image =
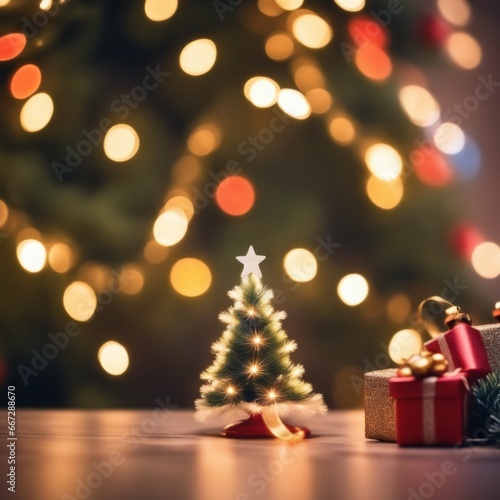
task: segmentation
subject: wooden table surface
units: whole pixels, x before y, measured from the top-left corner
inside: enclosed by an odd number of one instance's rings
[[[5,481],[8,455],[5,411],[0,412],[2,445],[0,455],[2,481],[0,497],[27,500],[71,500],[75,499],[112,500],[253,500],[364,499],[371,500],[416,499],[479,500],[500,499],[500,449],[494,447],[430,448],[400,448],[393,444],[365,440],[363,413],[359,411],[337,411],[307,421],[314,437],[291,447],[278,440],[237,440],[218,437],[223,421],[196,422],[192,411],[161,409],[161,405],[153,410],[18,410],[16,416],[16,494],[9,492]]]

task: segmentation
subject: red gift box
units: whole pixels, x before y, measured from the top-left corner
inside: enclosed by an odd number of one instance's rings
[[[448,331],[425,343],[426,349],[433,353],[442,353],[445,357],[448,363],[450,372],[459,368],[463,371],[467,371],[472,378],[476,379],[481,378],[491,372],[491,369],[484,343],[480,331],[465,323],[459,323]]]
[[[454,445],[463,443],[466,432],[466,418],[469,388],[464,374],[445,373],[442,377],[427,377],[423,378],[409,377],[395,377],[390,380],[389,385],[390,396],[394,397],[396,401],[396,425],[397,443],[402,446],[415,445]]]

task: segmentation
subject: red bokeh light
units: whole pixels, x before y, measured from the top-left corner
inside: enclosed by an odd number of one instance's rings
[[[382,49],[387,47],[389,40],[389,36],[387,30],[379,23],[370,17],[363,15],[358,15],[348,23],[348,30],[349,34],[357,47],[362,47],[367,44],[372,44]]]
[[[457,254],[466,260],[470,260],[472,254],[475,248],[481,243],[485,241],[483,234],[475,227],[468,223],[459,223],[450,230],[449,237],[450,246]]]
[[[410,155],[410,161],[418,178],[427,185],[434,186],[443,186],[450,183],[453,178],[453,171],[449,164],[443,155],[436,150],[422,147],[414,150]]]
[[[13,97],[20,99],[24,99],[32,95],[40,86],[42,77],[40,69],[36,66],[32,64],[27,64],[18,69],[13,76],[11,81],[10,88]]]
[[[255,199],[255,191],[250,181],[240,176],[230,176],[223,180],[219,185],[216,192],[216,200],[221,210],[230,215],[239,216],[248,212],[253,206]]]
[[[6,61],[12,59],[16,57],[22,52],[25,47],[26,43],[26,38],[24,34],[18,33],[13,33],[0,37],[0,61]]]
[[[376,80],[384,80],[391,74],[392,68],[391,60],[385,51],[376,46],[371,44],[368,44],[358,49],[355,55],[355,63],[361,73],[367,77]]]

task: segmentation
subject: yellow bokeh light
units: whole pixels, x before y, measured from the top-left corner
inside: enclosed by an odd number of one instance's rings
[[[57,243],[52,245],[48,253],[48,258],[49,264],[54,271],[58,273],[64,273],[68,271],[72,266],[74,261],[74,255],[72,250],[67,244],[63,243]]]
[[[49,122],[53,114],[54,108],[53,102],[50,96],[46,93],[38,93],[29,98],[21,109],[20,122],[23,129],[28,132],[36,132],[44,128]]]
[[[419,126],[425,127],[433,124],[440,118],[440,108],[438,103],[434,97],[425,88],[415,85],[409,85],[402,88],[399,93],[399,100],[404,110],[412,122]]]
[[[3,200],[0,199],[0,227],[4,225],[7,221],[9,216],[9,212],[8,208],[6,204]]]
[[[362,10],[365,5],[365,0],[334,0],[335,3],[344,10],[350,12],[357,12],[361,10]]]
[[[168,255],[169,251],[169,248],[159,244],[156,240],[150,240],[146,245],[144,249],[144,258],[149,262],[153,264],[157,264],[164,261]]]
[[[343,145],[347,145],[352,143],[355,137],[355,129],[353,123],[348,119],[344,117],[336,117],[331,120],[328,130],[332,139],[338,143]]]
[[[398,152],[392,147],[383,143],[378,143],[369,147],[365,154],[365,163],[372,174],[376,177],[384,181],[391,181],[399,177],[402,171],[402,159]]]
[[[460,67],[464,69],[474,69],[479,65],[482,59],[482,50],[477,40],[467,33],[462,32],[458,32],[450,35],[446,43],[446,50],[451,59]]]
[[[119,280],[123,290],[125,293],[131,295],[139,293],[142,289],[144,285],[144,277],[142,271],[140,267],[136,265],[131,264],[123,267],[120,276]]]
[[[310,105],[303,94],[296,90],[292,89],[282,89],[279,93],[277,102],[279,107],[290,116],[297,119],[305,119],[311,115],[311,109]]]
[[[270,35],[266,41],[265,46],[265,51],[269,58],[278,61],[282,61],[288,59],[293,54],[294,48],[294,43],[291,37],[286,33],[279,32]]]
[[[391,181],[384,181],[374,176],[370,176],[367,182],[366,189],[370,201],[378,207],[387,210],[395,208],[402,200],[404,192],[402,180],[398,178]]]
[[[127,369],[129,365],[129,358],[128,353],[125,347],[116,341],[108,341],[99,348],[98,355],[98,359],[104,371],[105,371],[111,375],[118,376],[123,374]]]
[[[0,7],[1,7],[5,6],[9,4],[11,0],[0,0]]]
[[[284,10],[291,11],[295,10],[301,7],[304,1],[305,0],[275,0],[276,4]]]
[[[171,246],[176,244],[183,238],[187,231],[188,225],[188,220],[184,212],[177,208],[170,208],[159,215],[155,222],[153,229],[153,234],[155,239],[160,245],[167,246]]]
[[[207,73],[212,68],[215,63],[217,55],[217,49],[215,43],[209,39],[199,39],[189,43],[182,49],[179,60],[180,65],[182,70],[186,73],[193,76],[198,76]]]
[[[95,290],[99,290],[107,288],[109,286],[110,280],[114,279],[110,268],[104,264],[91,261],[87,261],[79,267],[77,275],[79,281],[83,281]]]
[[[285,271],[290,278],[298,282],[307,282],[312,280],[317,274],[317,261],[313,254],[308,250],[301,248],[296,248],[287,253],[283,263]]]
[[[337,291],[340,298],[346,305],[353,306],[361,304],[367,297],[369,290],[368,282],[362,275],[354,273],[343,277],[338,284]]]
[[[196,128],[190,135],[187,142],[188,149],[193,154],[197,156],[205,156],[213,152],[220,145],[221,137],[220,131],[218,127],[212,124],[205,124]]]
[[[206,292],[211,285],[212,277],[209,267],[203,261],[193,258],[183,258],[175,263],[170,272],[170,281],[175,291],[184,296],[189,297],[196,297]]]
[[[386,312],[389,320],[395,323],[408,323],[408,318],[411,312],[411,303],[409,299],[406,295],[402,294],[394,294],[388,301],[386,307]]]
[[[174,196],[167,201],[164,208],[167,209],[172,208],[176,208],[182,211],[185,215],[188,221],[190,221],[194,214],[194,206],[190,199],[182,195],[177,195],[179,196]]]
[[[436,130],[433,137],[437,148],[444,153],[452,155],[460,152],[463,148],[465,144],[465,134],[459,126],[451,122],[443,122]]]
[[[20,242],[17,246],[17,257],[20,264],[25,270],[32,273],[36,273],[42,270],[46,262],[46,250],[44,246],[40,241],[33,239],[28,239]]]
[[[438,0],[437,2],[438,8],[441,14],[448,22],[457,26],[464,26],[470,21],[471,17],[471,9],[469,5],[466,0]]]
[[[173,16],[176,11],[178,7],[178,0],[146,0],[145,3],[144,8],[146,16],[151,20],[157,22],[166,20]]]
[[[312,89],[306,92],[305,96],[311,107],[311,110],[313,113],[320,114],[326,113],[331,107],[332,103],[332,98],[328,91],[324,89],[320,88],[315,88],[317,89]]]
[[[200,175],[201,171],[201,164],[199,159],[193,156],[189,155],[185,155],[178,159],[172,167],[172,175],[173,179],[179,182],[184,183],[188,183],[193,181]]]
[[[275,104],[278,98],[279,86],[275,81],[267,77],[258,76],[250,79],[245,83],[244,92],[245,97],[255,106],[261,108],[266,108]]]
[[[421,352],[423,345],[422,339],[419,333],[412,329],[403,329],[394,334],[389,344],[388,351],[390,357],[395,363],[399,364],[413,355]]]
[[[104,152],[108,158],[116,162],[123,162],[132,158],[138,151],[140,142],[139,137],[135,130],[131,126],[124,124],[117,124],[108,130],[105,136],[103,144]]]
[[[26,227],[22,229],[21,229],[16,236],[16,241],[19,243],[23,241],[24,240],[30,239],[34,239],[40,241],[41,241],[42,237],[40,232],[36,229],[31,227]]]
[[[277,17],[283,13],[283,8],[279,7],[275,0],[258,0],[258,9],[264,14],[270,17]]]
[[[299,42],[308,48],[317,49],[324,47],[330,42],[333,36],[333,31],[329,24],[321,18],[315,14],[307,12],[299,15],[293,20],[292,27],[292,33]]]
[[[473,268],[479,276],[488,279],[493,279],[500,276],[500,248],[496,243],[490,242],[483,242],[476,246],[472,253],[471,259]]]
[[[292,64],[292,68],[294,76],[294,80],[297,86],[301,91],[306,92],[309,90],[316,88],[325,88],[325,79],[320,69],[315,64],[308,60],[301,59],[296,64]]]
[[[48,10],[52,7],[53,3],[53,0],[41,0],[39,4],[40,9],[43,10],[47,11]]]
[[[78,321],[88,321],[95,313],[97,305],[97,298],[95,292],[87,283],[80,281],[75,281],[68,286],[64,292],[63,297],[63,303],[65,310],[70,317]]]

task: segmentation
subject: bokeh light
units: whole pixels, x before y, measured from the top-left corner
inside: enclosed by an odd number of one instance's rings
[[[217,49],[215,43],[209,39],[199,39],[191,42],[182,49],[179,60],[181,69],[186,73],[193,76],[198,76],[207,73],[214,66],[217,55]]]
[[[305,0],[275,0],[277,5],[283,9],[288,11],[292,11],[301,7],[304,1]]]
[[[283,263],[285,271],[291,279],[297,282],[307,282],[312,280],[317,274],[317,261],[314,255],[308,250],[301,248],[295,248],[287,253],[284,259]]]
[[[334,117],[330,122],[328,129],[329,133],[333,140],[342,145],[347,145],[352,143],[355,137],[355,129],[353,124],[348,118],[342,117]]]
[[[187,220],[190,221],[194,214],[194,206],[191,200],[185,196],[181,195],[176,195],[178,196],[174,196],[167,201],[164,208],[166,210],[170,208],[175,208],[181,210],[185,215]]]
[[[265,43],[265,51],[268,57],[276,61],[282,61],[290,58],[293,53],[294,49],[294,43],[292,38],[286,33],[281,32],[277,32],[270,35],[267,39]]]
[[[466,0],[437,0],[438,9],[443,17],[450,23],[460,27],[464,26],[470,21],[471,17],[471,10],[470,6]]]
[[[469,137],[465,136],[465,143],[462,149],[451,157],[451,162],[453,169],[457,176],[462,181],[470,181],[478,174],[481,164],[481,151],[478,145]]]
[[[186,234],[188,227],[188,220],[185,214],[181,209],[175,208],[169,208],[158,216],[153,227],[153,234],[155,239],[160,245],[167,246],[171,246],[177,244]]]
[[[436,130],[433,137],[437,148],[442,152],[451,155],[455,154],[461,151],[465,144],[465,134],[459,126],[451,122],[443,122]]]
[[[9,212],[8,208],[6,204],[3,200],[0,199],[0,227],[4,225],[7,221],[9,216]]]
[[[35,64],[26,64],[18,69],[14,74],[11,80],[10,89],[12,96],[17,99],[24,99],[36,92],[40,85],[42,77],[40,69]]]
[[[392,147],[383,143],[377,143],[368,148],[365,154],[365,163],[372,174],[379,179],[386,181],[392,181],[399,177],[402,171],[402,159],[398,152]]]
[[[181,157],[176,161],[172,167],[172,176],[175,181],[182,183],[188,183],[193,181],[197,179],[201,173],[202,167],[200,161],[196,156],[186,155]]]
[[[389,344],[388,351],[390,358],[397,364],[399,364],[413,355],[421,352],[423,344],[422,339],[419,333],[412,329],[403,329],[394,334]]]
[[[178,5],[178,0],[145,0],[144,10],[147,17],[151,20],[157,22],[163,21],[168,19],[174,15],[177,9]]]
[[[216,200],[221,210],[230,215],[239,216],[246,214],[253,206],[255,199],[255,191],[253,186],[250,181],[243,177],[239,176],[229,176],[220,183],[216,191]]]
[[[26,45],[27,40],[25,35],[21,33],[12,33],[0,37],[0,61],[5,61],[10,60],[18,56],[24,49]]]
[[[386,28],[385,28],[371,16],[363,15],[357,15],[348,22],[348,29],[349,33],[355,44],[359,47],[363,46],[366,44],[372,44],[382,49],[386,48],[389,41],[389,36]]]
[[[67,244],[63,243],[54,243],[50,248],[48,254],[48,261],[50,266],[55,272],[60,273],[64,273],[68,271],[72,266],[74,262],[74,254],[71,248]]]
[[[463,258],[468,260],[470,259],[475,248],[481,243],[485,241],[484,235],[472,224],[461,222],[450,229],[449,236],[450,247],[459,255]]]
[[[389,77],[392,71],[392,63],[386,52],[377,46],[370,44],[358,48],[354,57],[355,63],[359,71],[365,76],[371,79],[378,81],[384,80]]]
[[[340,298],[346,305],[353,306],[361,304],[366,298],[368,296],[369,288],[367,280],[361,275],[356,273],[345,275],[338,283],[337,292]]]
[[[412,122],[419,126],[425,127],[433,124],[440,118],[440,108],[438,103],[434,97],[425,88],[415,85],[409,85],[402,88],[399,93],[399,100],[404,110]]]
[[[327,112],[331,108],[332,104],[332,98],[328,91],[324,89],[320,88],[315,88],[317,89],[312,89],[306,92],[305,96],[310,105],[312,112],[316,114],[322,114]]]
[[[335,3],[340,7],[346,11],[351,12],[357,12],[361,10],[362,10],[365,5],[365,0],[334,0]]]
[[[301,91],[306,92],[315,88],[325,88],[326,82],[321,70],[311,61],[302,57],[300,60],[292,62],[292,69],[294,77],[294,80],[297,86]]]
[[[25,270],[32,273],[36,273],[42,270],[46,262],[46,250],[44,246],[40,241],[33,239],[28,239],[20,242],[17,246],[17,257],[20,264]]]
[[[146,261],[153,264],[157,264],[163,262],[167,257],[169,252],[169,248],[159,244],[156,240],[150,240],[145,246],[143,254]]]
[[[479,276],[488,279],[493,279],[500,276],[500,247],[495,243],[486,241],[488,242],[483,242],[476,246],[472,253],[471,259],[473,268]]]
[[[107,157],[113,161],[118,162],[123,162],[132,158],[137,152],[139,148],[140,142],[138,134],[130,125],[124,124],[118,124],[111,127],[106,133],[103,144],[104,151]]]
[[[283,13],[283,8],[279,7],[275,0],[258,0],[258,9],[264,14],[270,17],[277,17]]]
[[[23,129],[28,132],[36,132],[44,128],[49,122],[53,114],[54,108],[53,102],[50,96],[45,93],[38,93],[29,98],[21,109],[20,122]]]
[[[126,348],[121,344],[115,341],[108,341],[99,348],[98,355],[98,359],[104,371],[105,371],[111,375],[118,376],[124,374],[129,365],[129,357]]]
[[[53,0],[40,0],[39,5],[40,9],[43,10],[47,11],[48,10],[52,7],[53,3]]]
[[[189,297],[196,297],[206,292],[210,287],[212,279],[211,273],[209,268],[205,263],[198,259],[192,258],[183,258],[175,263],[170,272],[170,281],[175,291],[184,296]]]
[[[187,142],[188,149],[193,154],[197,156],[205,156],[213,152],[220,145],[221,137],[219,128],[215,125],[210,123],[201,125],[194,130],[190,135]]]
[[[258,76],[250,79],[245,83],[244,92],[245,97],[255,106],[261,108],[266,108],[275,104],[278,98],[279,86],[275,81],[267,77]]]
[[[11,0],[0,0],[0,7],[1,7],[5,6],[9,4]]]
[[[303,94],[296,90],[292,89],[282,89],[279,93],[277,102],[279,107],[290,116],[297,119],[305,119],[311,115],[311,107]]]
[[[66,288],[63,295],[63,305],[65,310],[70,317],[78,321],[84,322],[89,320],[95,313],[97,305],[97,298],[95,292],[87,283],[80,281],[75,281]]]
[[[144,277],[141,269],[138,265],[130,264],[123,267],[121,271],[119,280],[123,290],[125,293],[131,295],[139,293],[142,289],[144,285]]]
[[[418,178],[423,182],[431,186],[442,186],[450,183],[453,178],[453,171],[444,155],[435,149],[420,147],[412,151],[409,156],[411,164]]]
[[[374,176],[370,176],[367,182],[366,189],[370,201],[379,208],[387,210],[395,208],[402,200],[404,192],[402,180],[399,177],[391,181],[384,181]]]
[[[40,231],[32,227],[25,227],[19,231],[16,236],[16,240],[18,244],[24,240],[33,239],[40,241],[42,240],[42,237]]]
[[[333,31],[329,24],[317,15],[308,11],[295,17],[292,24],[292,30],[293,34],[298,41],[305,46],[312,49],[318,49],[327,45],[331,40],[333,36]]]
[[[387,317],[394,323],[407,323],[409,316],[411,312],[411,303],[409,299],[406,295],[402,294],[395,294],[389,298],[386,305],[386,309]]]
[[[482,59],[482,52],[481,47],[474,37],[467,33],[461,32],[457,32],[450,35],[446,43],[446,50],[451,59],[460,67],[464,69],[474,69],[479,65]]]

